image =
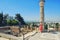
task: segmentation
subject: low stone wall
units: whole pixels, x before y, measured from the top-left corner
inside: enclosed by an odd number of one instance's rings
[[[7,27],[0,27],[0,30],[9,30],[11,28]]]

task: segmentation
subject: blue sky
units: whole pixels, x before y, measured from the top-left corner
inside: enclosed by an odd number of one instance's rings
[[[20,13],[22,17],[23,17],[25,21],[40,21],[40,12],[39,8],[40,10],[39,1],[41,0],[0,0],[0,12],[4,11],[2,12],[5,14],[9,14],[11,16],[15,16],[16,13]],[[56,21],[60,21],[60,0],[45,0],[45,6],[44,11],[45,9],[44,13],[45,11],[45,21],[52,21],[52,22]]]

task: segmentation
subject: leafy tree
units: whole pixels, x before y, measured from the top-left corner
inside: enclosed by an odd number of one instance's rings
[[[8,14],[4,14],[6,15],[3,15],[3,22],[5,23],[3,23],[6,27],[7,24]]]
[[[3,20],[3,13],[0,13],[0,26],[2,26]]]
[[[3,19],[6,20],[8,18],[8,14],[4,14],[6,15],[3,15]]]
[[[22,18],[20,14],[16,14],[15,18],[18,20],[20,25],[25,25],[25,23],[23,17]]]
[[[10,20],[7,20],[7,24],[10,26],[14,25],[18,25],[18,21],[14,19],[12,20],[8,19]]]
[[[48,24],[45,24],[44,27],[47,31],[48,28]]]
[[[1,14],[0,12],[0,26],[4,25],[4,26],[8,25],[13,26],[11,25],[16,25],[20,24],[21,25],[25,25],[25,23],[23,17],[22,18],[20,14],[16,14],[15,18],[17,19],[15,19],[11,16],[10,16],[7,14],[3,15],[3,11]]]
[[[12,26],[13,24],[12,25],[13,17],[12,16],[8,16],[7,21],[7,25]]]
[[[7,20],[7,25],[12,26],[12,20],[7,19],[9,20]]]
[[[59,23],[54,24],[56,25],[57,31],[59,27]]]
[[[18,25],[18,21],[14,19],[12,21],[12,25]]]

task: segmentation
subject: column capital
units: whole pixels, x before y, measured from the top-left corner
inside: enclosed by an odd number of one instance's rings
[[[45,0],[40,0],[40,2],[45,2]]]

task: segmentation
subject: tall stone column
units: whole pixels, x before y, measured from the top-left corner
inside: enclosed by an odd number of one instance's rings
[[[40,0],[40,5],[39,3],[40,7],[40,26],[41,24],[44,30],[44,4],[45,0]]]

